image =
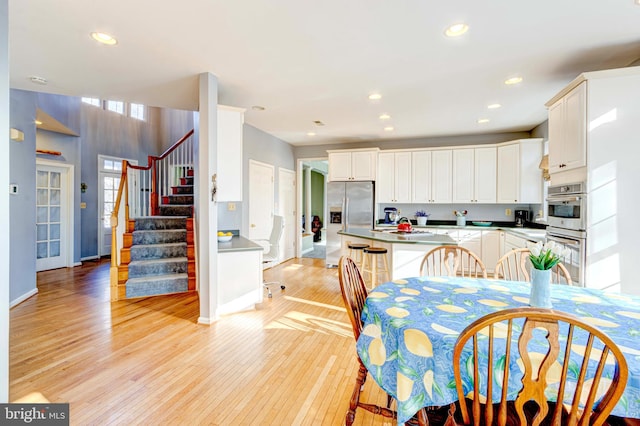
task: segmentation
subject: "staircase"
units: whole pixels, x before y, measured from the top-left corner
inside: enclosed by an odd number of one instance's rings
[[[121,263],[118,268],[118,298],[135,298],[191,291],[195,291],[195,256],[193,230],[193,168],[186,169],[186,177],[180,178],[180,184],[171,188],[171,195],[163,196],[157,210],[158,215],[130,219],[127,224],[127,231],[123,237],[123,247],[121,251]]]

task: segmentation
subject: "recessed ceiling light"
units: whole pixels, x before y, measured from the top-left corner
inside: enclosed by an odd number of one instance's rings
[[[461,23],[457,23],[448,27],[445,31],[445,35],[449,37],[457,37],[462,35],[467,32],[469,28],[467,24]]]
[[[388,127],[384,127],[384,131],[393,131],[394,129],[394,127],[390,126],[386,126]]]
[[[117,44],[117,40],[115,38],[108,34],[99,32],[93,32],[90,34],[92,38],[100,43],[108,45],[113,45]]]
[[[501,107],[501,104],[497,103],[493,103],[495,104],[491,104],[486,107],[489,109],[496,109]]]
[[[368,96],[370,97],[367,97],[371,100],[378,100],[382,98],[381,94],[375,93],[372,94]]]
[[[257,105],[253,105],[251,108],[252,110],[259,111],[264,111],[265,109],[265,107]]]
[[[30,79],[30,81],[36,84],[45,85],[48,83],[47,79],[43,77],[35,76],[31,76]]]
[[[478,118],[477,123],[480,124],[488,123],[490,120],[486,118],[482,118],[484,119],[479,119]]]
[[[321,127],[325,125],[322,121],[318,120],[314,120],[313,122],[316,126]]]
[[[518,76],[507,79],[504,83],[507,85],[514,85],[519,83],[522,82],[523,78],[519,76]]]
[[[635,0],[635,4],[638,5],[640,5],[640,0]]]
[[[392,117],[388,114],[384,113],[379,116],[379,119],[383,120],[387,120],[391,118]]]
[[[314,136],[317,134],[314,132],[309,132],[308,131],[307,136]]]
[[[36,120],[35,119],[35,124],[38,125],[42,125],[43,123],[42,121]]]

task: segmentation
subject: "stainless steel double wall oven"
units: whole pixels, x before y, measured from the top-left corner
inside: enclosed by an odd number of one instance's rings
[[[583,181],[578,183],[550,186],[547,199],[548,205],[547,218],[548,224],[546,237],[547,241],[552,241],[570,250],[570,255],[562,261],[569,271],[575,285],[585,286],[585,280],[587,231],[587,222],[586,218],[588,197],[586,191],[586,185]]]

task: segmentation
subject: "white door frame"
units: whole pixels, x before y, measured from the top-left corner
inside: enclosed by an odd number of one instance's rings
[[[286,256],[287,248],[286,248],[291,242],[293,245],[293,257],[297,257],[297,238],[294,236],[298,228],[295,223],[299,221],[297,213],[298,211],[296,204],[296,193],[293,192],[293,199],[288,201],[290,203],[285,202],[284,197],[285,192],[282,178],[284,174],[290,175],[292,177],[294,185],[294,191],[297,185],[296,180],[296,175],[294,170],[278,167],[278,194],[279,214],[285,218],[285,228],[293,232],[293,241],[288,241],[284,237],[281,246],[282,260],[288,260]],[[284,207],[289,204],[293,206],[293,211],[292,215],[284,211]],[[291,215],[294,218],[291,224],[288,219]],[[283,235],[287,235],[286,231]]]
[[[139,164],[137,160],[130,159],[107,155],[98,154],[97,160],[98,162],[98,173],[97,177],[98,193],[98,241],[97,254],[94,258],[100,258],[106,254],[102,254],[102,250],[104,243],[104,236],[102,218],[102,213],[104,201],[104,192],[102,176],[103,173],[117,174],[117,171],[110,172],[102,169],[102,161],[103,159],[118,161],[127,160],[130,164],[135,165]]]
[[[270,221],[268,227],[266,230],[264,238],[268,239],[272,226],[273,215],[275,214],[275,167],[271,164],[250,159],[249,162],[249,185],[252,185],[251,179],[252,171],[252,166],[265,167],[271,169],[271,174],[272,178],[270,192],[270,206],[262,206],[262,212],[269,214]],[[261,207],[252,206],[251,193],[251,189],[249,192],[249,207],[247,217],[248,218],[247,235],[250,239],[256,239],[256,237],[252,235],[252,210],[255,211]]]
[[[328,161],[328,157],[315,157],[311,158],[299,158],[297,161],[297,168],[296,191],[297,195],[296,210],[296,216],[298,220],[296,220],[296,257],[302,257],[302,224],[300,218],[300,212],[304,212],[304,207],[303,205],[304,201],[302,196],[303,192],[303,185],[304,163],[316,161]],[[324,217],[325,219],[324,224],[326,227],[327,221],[327,216],[326,187],[326,183],[328,180],[328,173],[325,177]]]
[[[74,246],[75,248],[74,231],[75,225],[74,220],[75,178],[74,173],[75,167],[71,164],[36,158],[36,172],[38,166],[46,166],[66,169],[68,194],[66,202],[66,213],[64,218],[67,222],[66,237],[67,241],[65,253],[61,254],[64,260],[65,267],[74,267]]]

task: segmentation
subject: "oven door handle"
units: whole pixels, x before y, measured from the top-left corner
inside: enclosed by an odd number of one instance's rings
[[[562,196],[564,197],[548,197],[547,200],[549,203],[554,202],[574,202],[581,201],[582,197],[578,196],[572,196],[568,197]]]
[[[561,237],[551,234],[547,234],[547,239],[563,243],[563,244],[579,246],[581,242],[574,240]]]

